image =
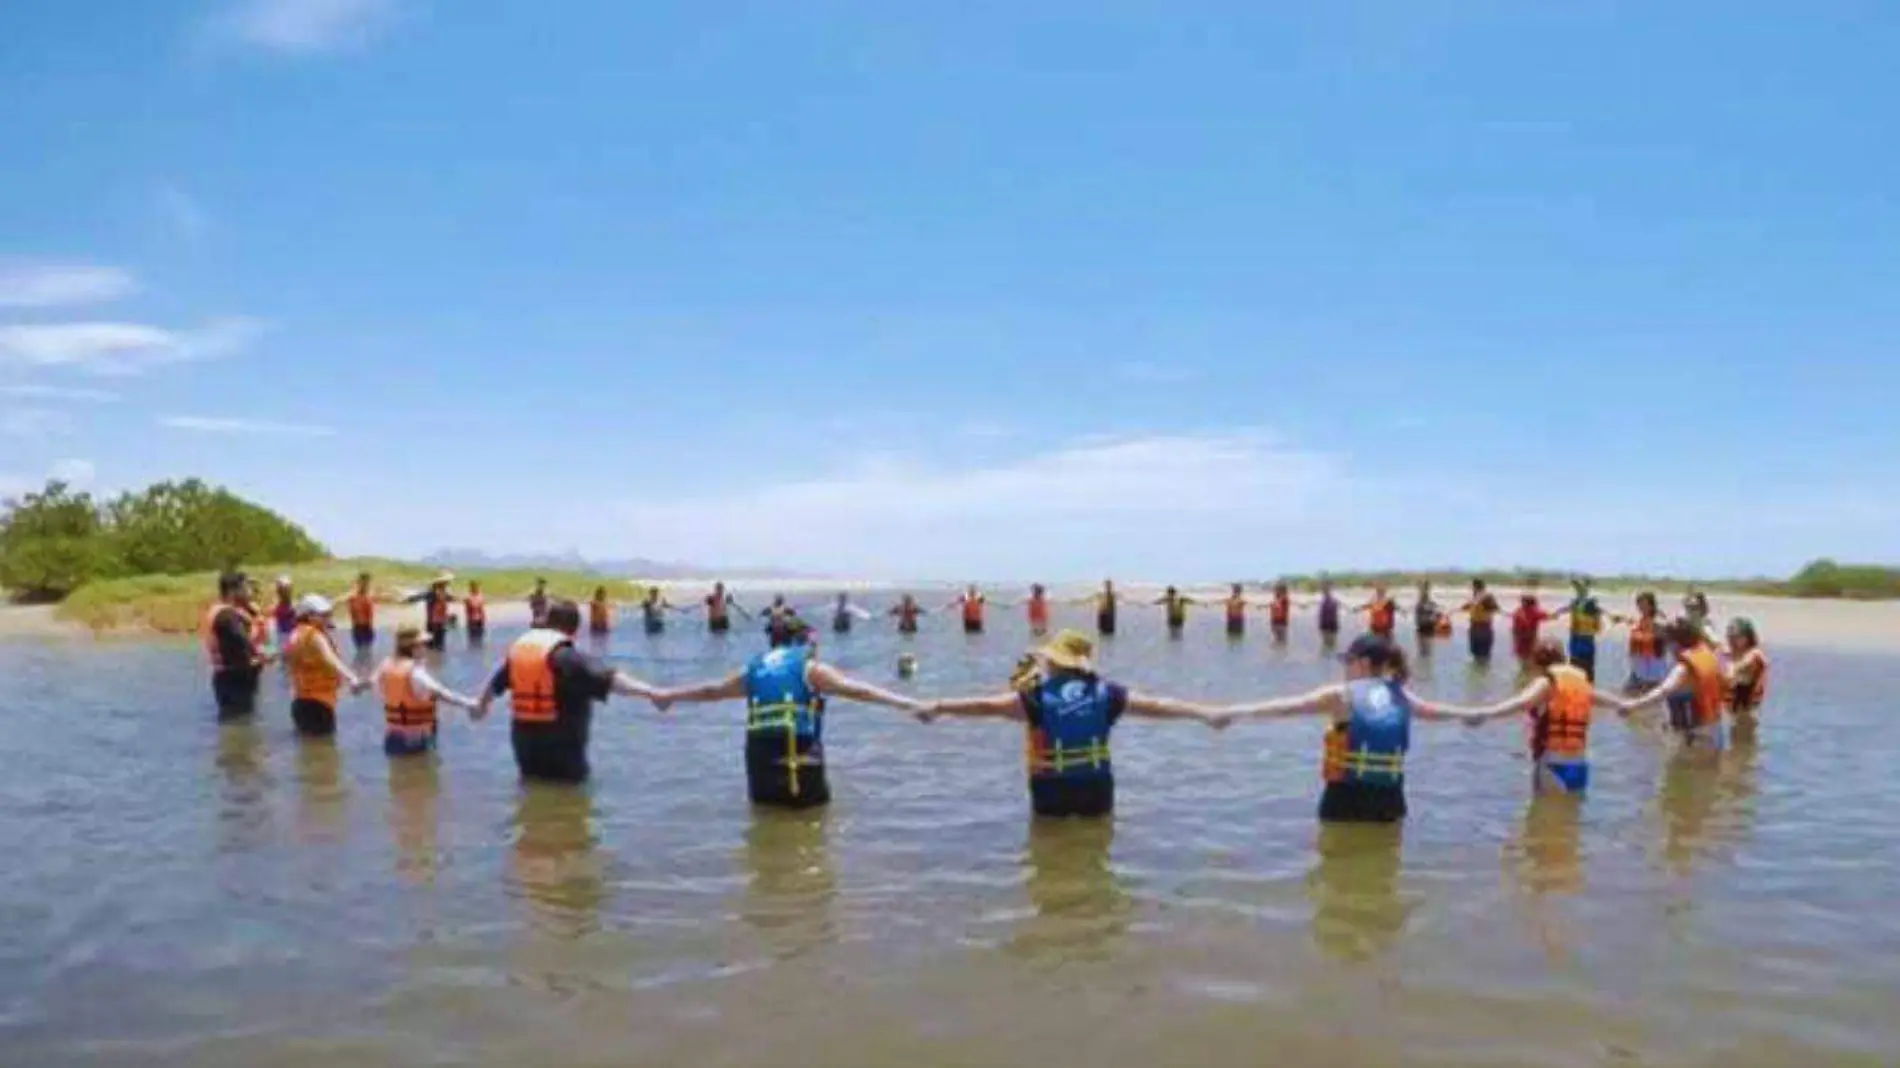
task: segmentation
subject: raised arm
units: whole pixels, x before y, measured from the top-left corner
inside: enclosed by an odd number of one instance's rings
[[[912,698],[885,690],[850,676],[827,664],[814,662],[807,667],[806,675],[808,683],[817,691],[828,696],[836,696],[864,703],[875,704],[910,712],[920,712],[927,708],[925,704]]]
[[[1329,713],[1339,707],[1344,699],[1343,687],[1335,682],[1298,695],[1253,702],[1230,705],[1217,710],[1217,714],[1229,720],[1242,719],[1277,718],[1318,713]]]

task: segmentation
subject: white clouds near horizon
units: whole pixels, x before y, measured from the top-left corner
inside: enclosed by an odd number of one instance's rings
[[[246,347],[260,335],[264,326],[257,320],[242,317],[213,320],[192,330],[174,330],[140,323],[104,321],[0,325],[0,367],[10,364],[36,368],[70,368],[98,375],[119,376],[136,375],[154,366],[223,357]]]
[[[66,401],[93,403],[112,403],[122,399],[118,393],[102,389],[56,386],[40,384],[17,384],[0,387],[0,395],[24,399]]]
[[[364,45],[389,29],[399,16],[402,5],[396,0],[239,0],[227,8],[214,24],[220,33],[249,46],[276,53],[294,55],[315,55]]]
[[[167,415],[159,418],[158,423],[165,428],[187,432],[231,435],[301,437],[330,437],[336,432],[331,427],[244,418],[189,415]]]
[[[136,278],[129,272],[117,267],[70,263],[54,263],[0,258],[0,308],[17,309],[38,309],[102,303],[130,295],[138,290]]]

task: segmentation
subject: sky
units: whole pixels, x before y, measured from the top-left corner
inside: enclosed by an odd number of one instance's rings
[[[1307,4],[732,2],[421,0],[150,0],[141,4],[0,4],[0,493],[62,478],[101,494],[197,475],[276,507],[342,554],[420,555],[444,546],[760,566],[890,578],[1223,580],[1330,568],[1515,565],[1704,575],[1784,574],[1812,557],[1893,561],[1900,537],[1900,8],[1877,0],[1805,4],[1346,0]]]

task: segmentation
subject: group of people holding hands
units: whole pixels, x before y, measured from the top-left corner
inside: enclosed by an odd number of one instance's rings
[[[433,751],[442,703],[465,708],[479,721],[506,696],[517,768],[525,778],[577,783],[589,777],[587,751],[593,706],[614,694],[647,698],[663,713],[687,704],[732,700],[746,703],[744,758],[750,796],[757,805],[804,808],[829,801],[823,731],[829,701],[846,700],[895,708],[927,723],[943,717],[1004,719],[1024,726],[1027,778],[1033,810],[1047,816],[1103,816],[1113,808],[1114,776],[1110,737],[1122,717],[1196,721],[1216,729],[1255,720],[1313,715],[1328,720],[1322,754],[1322,820],[1389,823],[1406,815],[1405,782],[1413,721],[1456,720],[1474,726],[1504,718],[1524,717],[1537,789],[1577,794],[1589,785],[1589,734],[1598,709],[1626,715],[1663,704],[1685,751],[1720,750],[1730,722],[1738,732],[1752,729],[1766,690],[1768,661],[1745,619],[1729,627],[1726,659],[1711,640],[1705,612],[1662,622],[1649,595],[1631,625],[1646,628],[1645,663],[1624,694],[1607,693],[1593,684],[1594,648],[1580,657],[1576,618],[1604,616],[1579,583],[1569,648],[1539,637],[1527,651],[1525,684],[1515,695],[1491,705],[1469,706],[1425,698],[1408,689],[1408,661],[1393,636],[1398,607],[1379,588],[1367,606],[1368,628],[1342,653],[1343,678],[1307,692],[1221,707],[1136,692],[1097,673],[1092,639],[1065,629],[1023,656],[1006,685],[988,694],[928,701],[882,689],[820,660],[815,630],[781,601],[766,611],[769,648],[726,677],[677,688],[654,687],[576,646],[583,622],[581,605],[561,599],[539,606],[533,627],[512,643],[478,696],[457,693],[431,675],[421,657],[430,637],[424,628],[401,627],[391,654],[368,675],[358,675],[342,658],[331,633],[330,604],[321,598],[302,600],[280,649],[292,683],[292,719],[303,735],[331,735],[340,694],[375,688],[385,710],[385,751],[396,758]],[[219,602],[207,614],[204,637],[222,717],[255,713],[256,673],[269,655],[237,636],[251,634],[254,616],[244,575],[223,576]],[[973,587],[950,604],[980,631],[982,595]],[[1109,585],[1093,600],[1105,633],[1113,633],[1114,590]],[[1465,610],[1473,619],[1496,606],[1478,583]],[[706,606],[729,626],[730,601],[719,587]],[[1031,629],[1046,630],[1048,600],[1038,586],[1027,603],[1044,608]],[[1172,590],[1162,599],[1173,623],[1181,595]],[[1433,613],[1427,588],[1415,613]],[[1330,589],[1319,602],[1324,626]]]

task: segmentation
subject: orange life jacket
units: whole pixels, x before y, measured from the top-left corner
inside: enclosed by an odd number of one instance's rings
[[[609,630],[611,626],[610,604],[603,600],[591,600],[589,604],[589,622],[591,631],[602,632]]]
[[[1269,615],[1271,626],[1285,628],[1290,622],[1290,597],[1282,595],[1276,595],[1271,602]]]
[[[1532,757],[1568,763],[1584,761],[1587,755],[1587,739],[1594,703],[1593,686],[1583,670],[1567,665],[1558,665],[1549,670],[1550,692],[1537,718],[1532,737]]]
[[[1659,658],[1664,654],[1665,640],[1658,627],[1658,620],[1654,617],[1640,617],[1632,624],[1628,645],[1628,654],[1633,658]]]
[[[1049,620],[1049,608],[1046,598],[1040,595],[1032,595],[1027,604],[1027,612],[1029,624],[1032,629],[1039,632],[1047,628]]]
[[[480,625],[485,623],[485,599],[483,595],[478,593],[470,593],[464,599],[466,622],[472,625]]]
[[[1694,725],[1700,727],[1713,725],[1720,722],[1725,701],[1724,683],[1719,661],[1714,651],[1704,645],[1691,648],[1681,654],[1678,661],[1689,671],[1691,682],[1690,694]]]
[[[334,651],[334,645],[330,636],[319,624],[301,621],[294,628],[285,645],[285,658],[290,671],[293,695],[296,699],[315,701],[334,708],[341,690],[341,679],[323,652],[325,645]]]
[[[438,629],[446,627],[449,598],[446,594],[438,596],[432,592],[427,600],[425,614],[426,624],[429,629]]]
[[[1474,597],[1467,609],[1472,626],[1489,626],[1499,610],[1497,603],[1492,595],[1488,594],[1481,597]]]
[[[555,678],[551,666],[551,656],[559,648],[572,642],[565,634],[549,629],[535,629],[524,634],[513,643],[507,655],[507,667],[513,721],[519,723],[554,723],[557,718]]]
[[[347,601],[350,619],[353,627],[365,628],[373,625],[374,617],[374,600],[366,594],[356,593],[350,596]]]
[[[413,660],[392,658],[384,662],[378,670],[377,684],[384,706],[387,729],[406,733],[435,731],[437,723],[437,700],[433,693],[420,699],[414,695],[412,680],[416,665]]]
[[[983,622],[985,602],[981,595],[973,597],[967,595],[962,598],[962,616],[965,625],[980,626]]]
[[[1372,603],[1369,610],[1369,628],[1374,635],[1390,636],[1395,628],[1396,622],[1396,603],[1389,598],[1385,598]]]

